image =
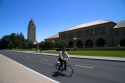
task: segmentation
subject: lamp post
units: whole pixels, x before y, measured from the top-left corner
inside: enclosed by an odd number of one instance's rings
[[[52,40],[53,46],[53,50],[55,46],[55,40]]]
[[[32,43],[35,45],[36,51],[37,53],[37,50],[39,47],[37,40],[36,41]]]
[[[73,38],[74,42],[74,49],[78,48],[77,47],[76,42],[77,38],[75,37]]]

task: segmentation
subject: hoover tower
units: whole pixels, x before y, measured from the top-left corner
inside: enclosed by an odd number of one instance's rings
[[[35,42],[36,40],[36,25],[34,23],[33,19],[31,18],[30,22],[29,20],[28,29],[28,38],[27,36],[28,40],[29,41]]]

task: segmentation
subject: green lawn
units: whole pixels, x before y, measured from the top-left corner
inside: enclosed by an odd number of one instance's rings
[[[74,50],[76,51],[72,50],[70,51],[66,51],[69,53],[67,54],[75,55],[88,56],[86,55],[91,56],[101,56],[114,57],[125,57],[125,51],[93,51],[79,50]],[[52,50],[44,50],[40,53],[47,53],[58,54],[59,52],[60,51]],[[35,52],[35,48],[33,51],[33,49],[31,50],[22,50],[25,51],[30,51]],[[36,52],[41,52],[39,50]]]
[[[75,55],[80,55],[85,56],[83,55],[96,56],[102,56],[115,57],[125,57],[125,51],[68,51],[68,54]],[[54,50],[49,50],[47,51],[43,51],[43,53],[52,53],[57,54],[58,52]]]
[[[69,50],[69,54],[83,55],[87,55],[96,56],[102,56],[115,57],[125,57],[125,51],[72,51],[70,52]]]

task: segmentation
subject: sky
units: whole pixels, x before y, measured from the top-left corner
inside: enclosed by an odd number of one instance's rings
[[[8,35],[12,33],[21,33],[21,31],[24,35],[26,39],[27,38],[27,34],[28,24],[31,18],[33,18],[34,21],[36,26],[36,38],[38,42],[40,42],[49,37],[58,33],[59,32],[63,31],[72,27],[80,24],[89,22],[97,20],[109,20],[115,22],[117,22],[125,20],[125,0],[0,0],[0,38],[1,38],[6,35]]]

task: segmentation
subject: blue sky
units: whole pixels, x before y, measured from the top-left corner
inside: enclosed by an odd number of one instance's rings
[[[11,34],[12,33],[18,33],[22,32],[24,34],[25,38],[27,38],[27,34],[28,22],[32,17],[36,25],[36,37],[38,42],[39,42],[59,32],[72,27],[73,26],[79,25],[79,24],[93,21],[98,20],[110,20],[115,22],[119,22],[120,21],[125,20],[125,0],[0,0],[0,38],[2,38],[2,36]]]

